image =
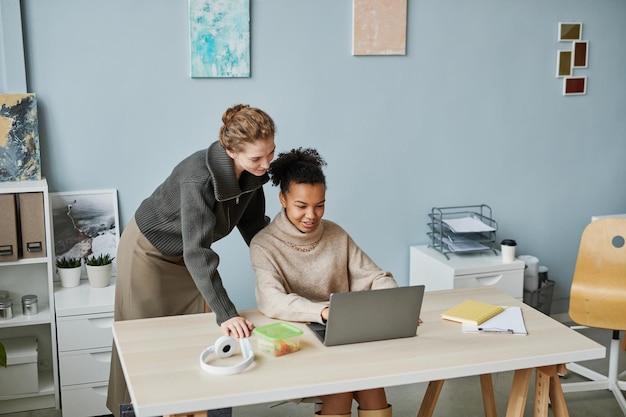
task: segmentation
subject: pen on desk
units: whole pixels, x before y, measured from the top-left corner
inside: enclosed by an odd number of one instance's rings
[[[479,327],[478,330],[479,332],[490,333],[503,333],[514,334],[514,330],[512,329],[505,329],[489,328],[485,328]]]

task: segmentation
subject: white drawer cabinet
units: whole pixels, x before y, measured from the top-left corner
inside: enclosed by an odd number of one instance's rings
[[[63,417],[85,417],[111,414],[106,406],[112,342],[113,309],[115,285],[103,288],[92,288],[86,280],[82,280],[80,286],[73,288],[64,288],[58,287],[55,291],[61,395],[61,405]]]
[[[523,297],[523,273],[525,265],[523,261],[517,259],[511,263],[503,263],[500,256],[490,251],[461,254],[448,254],[449,259],[439,252],[427,246],[410,246],[410,285],[425,285],[427,291],[442,290],[460,288],[471,288],[483,286],[493,286],[521,301]]]
[[[89,384],[73,385],[62,387],[62,409],[63,417],[72,416],[83,416],[88,415],[92,416],[109,415],[110,412],[106,406],[106,401],[108,389],[108,383],[100,383],[96,384]]]
[[[107,347],[111,348],[112,336],[113,312],[107,312],[107,313],[61,317],[58,320],[58,343],[60,351],[69,351],[101,347]]]

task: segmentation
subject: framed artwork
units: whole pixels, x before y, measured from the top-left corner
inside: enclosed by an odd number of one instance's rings
[[[250,77],[250,0],[189,0],[190,61],[191,73],[191,78],[230,77]]]
[[[558,28],[558,42],[567,42],[571,45],[571,49],[557,51],[557,55],[556,78],[563,78],[563,95],[566,96],[586,94],[587,84],[587,77],[575,74],[579,69],[588,67],[588,59],[589,45],[588,41],[582,40],[582,23],[578,22],[572,22],[568,23],[559,23]]]
[[[574,41],[573,44],[573,68],[586,68],[588,60],[588,41]]]
[[[571,22],[567,23],[559,23],[558,41],[569,41],[580,40],[582,37],[582,23],[578,22]]]
[[[558,50],[557,53],[557,72],[556,77],[564,77],[572,75],[572,50]]]
[[[119,219],[117,195],[117,189],[103,190],[50,193],[50,205],[52,213],[54,252],[55,260],[62,257],[78,257],[85,260],[92,255],[108,254],[112,257],[116,257],[119,238]],[[113,259],[113,277],[116,273],[116,259]],[[83,277],[86,278],[86,272],[83,267]]]
[[[586,77],[568,77],[564,79],[563,90],[563,95],[582,95],[586,94],[586,90],[587,82]]]

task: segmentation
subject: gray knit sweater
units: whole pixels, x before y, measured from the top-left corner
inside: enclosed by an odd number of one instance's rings
[[[252,266],[256,275],[256,297],[259,310],[267,316],[282,320],[308,322],[322,322],[321,311],[327,305],[331,293],[397,287],[397,283],[391,274],[382,270],[363,252],[340,226],[328,220],[323,220],[313,232],[305,234],[299,231],[288,219],[285,213],[282,209],[274,219],[271,224],[257,234],[250,244]]]
[[[228,235],[236,226],[248,245],[255,234],[269,223],[269,219],[265,215],[265,200],[262,186],[269,180],[267,175],[257,177],[245,171],[237,182],[232,160],[217,141],[207,149],[196,152],[179,163],[168,177],[151,195],[143,201],[135,214],[137,225],[146,238],[163,254],[169,256],[183,256],[185,264],[200,292],[216,316],[219,324],[238,314],[225,289],[218,271],[219,257],[211,248],[212,243]]]

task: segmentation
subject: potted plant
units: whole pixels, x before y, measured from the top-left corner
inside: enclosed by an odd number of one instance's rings
[[[110,256],[109,254],[101,254],[97,256],[93,255],[87,258],[86,263],[86,268],[89,281],[92,287],[97,288],[107,287],[110,283],[112,267],[112,262],[115,258]]]
[[[79,285],[82,268],[82,263],[81,258],[75,257],[61,257],[56,260],[57,271],[59,276],[62,287],[75,287]]]

